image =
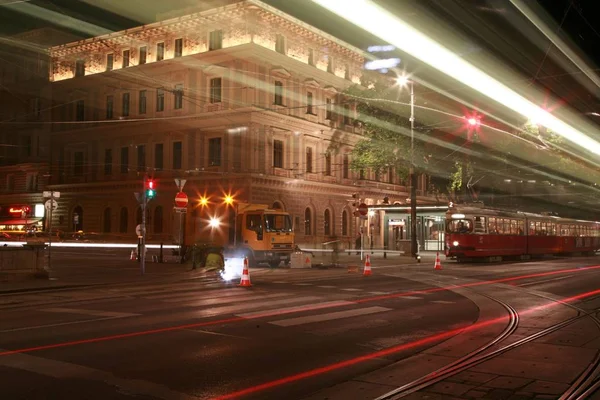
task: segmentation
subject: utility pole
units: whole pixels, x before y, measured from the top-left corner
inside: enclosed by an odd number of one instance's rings
[[[142,208],[142,218],[141,229],[142,233],[140,261],[141,267],[141,274],[144,275],[145,273],[145,254],[146,232],[146,211],[148,198],[147,197],[147,189],[146,187],[148,179],[147,174],[145,174],[143,180]]]
[[[412,257],[417,258],[418,253],[417,234],[417,196],[416,194],[417,178],[415,171],[414,154],[414,103],[415,101],[413,80],[410,80],[410,121],[411,143],[411,165],[410,172],[411,190],[410,194],[411,210],[411,253]]]

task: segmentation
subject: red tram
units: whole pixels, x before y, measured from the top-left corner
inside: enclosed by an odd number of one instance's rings
[[[557,255],[580,254],[592,255],[600,249],[600,222],[576,220],[547,215],[505,211],[480,207],[452,207],[446,214],[446,223],[445,252],[447,257],[461,260],[486,258],[496,262],[504,258],[514,258],[527,259],[537,255]]]

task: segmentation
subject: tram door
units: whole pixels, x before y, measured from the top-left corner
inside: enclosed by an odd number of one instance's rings
[[[424,250],[435,251],[444,251],[444,237],[445,233],[444,224],[444,219],[439,216],[425,216],[424,219]]]

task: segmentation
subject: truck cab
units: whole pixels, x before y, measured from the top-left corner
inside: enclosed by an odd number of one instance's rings
[[[280,210],[270,209],[265,205],[240,204],[237,215],[236,228],[236,247],[248,257],[250,264],[267,263],[272,267],[278,266],[282,261],[288,263],[294,248],[294,234],[290,214]]]

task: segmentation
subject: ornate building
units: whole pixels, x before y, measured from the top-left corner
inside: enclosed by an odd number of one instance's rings
[[[62,193],[53,225],[67,231],[78,230],[101,232],[133,241],[135,226],[141,219],[141,210],[133,192],[142,192],[144,175],[156,178],[158,196],[149,203],[149,240],[177,241],[178,220],[173,212],[176,179],[185,179],[190,205],[185,222],[185,238],[189,244],[207,225],[207,216],[216,215],[228,221],[221,203],[222,195],[232,193],[237,201],[266,204],[284,209],[292,214],[298,244],[317,245],[336,237],[353,244],[360,221],[354,217],[353,192],[372,205],[388,197],[392,201],[407,199],[407,189],[395,175],[377,179],[372,173],[358,174],[349,169],[351,148],[361,137],[361,127],[354,123],[352,102],[340,94],[350,85],[360,83],[363,52],[258,0],[220,2],[224,5],[201,10],[186,10],[185,15],[115,33],[50,48],[53,105],[48,116],[52,121],[51,170],[52,188]],[[209,196],[209,206],[200,208],[199,198]],[[425,178],[421,178],[419,194],[424,195]],[[375,230],[377,239],[383,228]]]

